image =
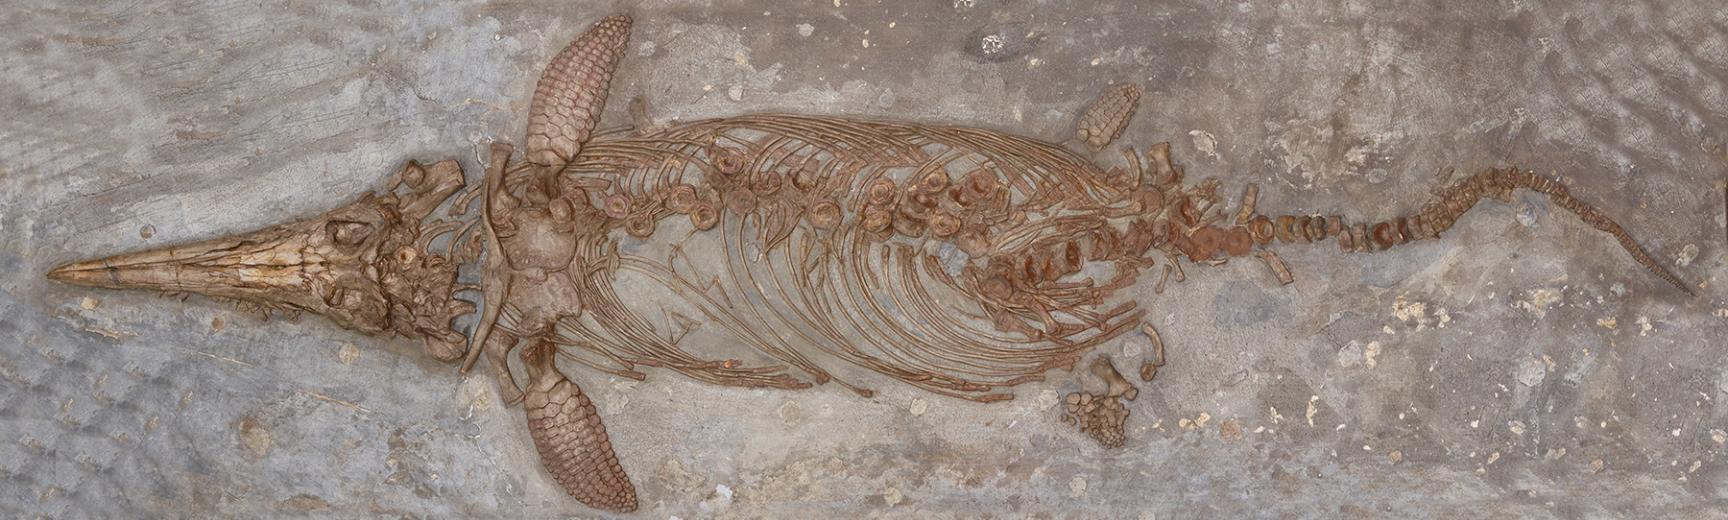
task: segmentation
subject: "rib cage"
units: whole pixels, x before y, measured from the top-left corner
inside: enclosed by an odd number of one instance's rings
[[[635,365],[663,366],[705,382],[733,385],[798,388],[834,380],[818,356],[835,357],[937,393],[982,401],[1008,398],[996,388],[1035,380],[1052,367],[1071,365],[1086,349],[1119,335],[1138,315],[1131,303],[1100,312],[1104,292],[1089,280],[1050,281],[1018,304],[981,298],[977,279],[990,258],[1029,254],[1111,225],[1108,217],[1127,208],[1123,191],[1103,182],[1106,172],[1064,150],[1033,140],[979,129],[788,115],[759,115],[689,123],[646,136],[605,135],[593,140],[565,170],[565,180],[587,188],[597,207],[623,195],[630,208],[615,215],[619,241],[669,237],[668,228],[690,229],[669,202],[680,184],[698,188],[701,202],[724,207],[719,224],[701,234],[719,241],[723,260],[675,254],[665,261],[595,247],[583,254],[598,266],[582,284],[587,315],[559,323],[560,343],[598,354],[606,363],[571,352],[578,361],[623,376],[640,378]],[[964,226],[994,239],[975,256],[960,252],[954,232],[943,238],[923,228],[871,231],[864,220],[872,210],[869,187],[883,179],[908,186],[939,171],[950,181],[980,170],[1003,185],[991,206],[966,211]],[[705,361],[685,351],[620,302],[610,286],[617,271],[646,276],[678,294],[731,337],[785,365],[744,368],[734,361]],[[837,221],[820,225],[810,210],[826,201],[840,208]],[[895,212],[895,226],[918,227],[912,216]],[[786,373],[788,366],[808,374],[809,382]],[[952,199],[936,206],[944,210],[959,207]],[[867,396],[870,390],[840,382]]]

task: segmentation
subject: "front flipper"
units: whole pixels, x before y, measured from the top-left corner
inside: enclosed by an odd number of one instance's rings
[[[530,379],[524,403],[529,429],[544,466],[567,493],[587,506],[617,512],[630,512],[637,508],[636,492],[614,453],[608,436],[593,404],[577,385],[566,378],[555,366],[557,345],[540,338],[522,353]]]
[[[539,165],[561,166],[574,159],[597,125],[606,99],[613,70],[622,56],[627,43],[632,22],[627,15],[614,15],[601,20],[581,35],[549,63],[537,85],[531,104],[526,144],[528,161]]]

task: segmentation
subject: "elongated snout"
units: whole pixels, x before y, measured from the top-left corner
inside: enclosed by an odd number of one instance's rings
[[[307,257],[305,234],[282,228],[272,228],[242,235],[202,241],[66,264],[47,273],[48,278],[67,283],[110,289],[140,289],[201,294],[215,297],[302,306],[300,295],[311,285],[310,276],[322,270],[321,259]]]
[[[425,340],[430,351],[440,359],[453,359],[464,354],[463,336],[453,328],[452,319],[472,311],[474,306],[455,298],[458,264],[443,256],[428,254],[429,240],[457,229],[457,223],[442,221],[427,229],[421,222],[464,185],[459,164],[452,159],[425,166],[410,160],[387,193],[366,193],[357,200],[312,218],[219,238],[65,264],[47,272],[48,279],[104,289],[149,290],[200,295],[252,304],[258,308],[322,314],[340,327],[371,334],[392,333]]]

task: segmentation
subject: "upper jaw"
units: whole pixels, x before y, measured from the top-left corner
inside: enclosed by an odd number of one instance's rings
[[[306,234],[283,228],[271,228],[247,234],[189,243],[61,265],[46,274],[51,279],[72,284],[111,289],[140,289],[201,294],[216,297],[305,308],[303,298],[290,297],[291,293],[309,289],[311,276],[323,269],[322,259],[308,253]]]
[[[459,164],[452,160],[423,166],[410,160],[385,193],[368,195],[317,217],[230,236],[63,264],[46,273],[48,278],[67,283],[109,289],[139,289],[194,294],[239,301],[266,308],[320,314],[341,327],[370,334],[389,333],[425,340],[430,351],[441,360],[461,355],[466,346],[452,324],[453,318],[472,311],[472,306],[455,298],[457,260],[428,252],[433,237],[458,229],[457,223],[437,220],[429,225],[423,221],[465,185]]]

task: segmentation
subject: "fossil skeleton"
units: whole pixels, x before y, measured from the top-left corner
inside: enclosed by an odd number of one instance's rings
[[[1611,218],[1569,195],[1566,186],[1523,169],[1489,169],[1442,189],[1415,214],[1370,224],[1348,222],[1339,216],[1258,214],[1250,186],[1237,212],[1226,217],[1216,180],[1187,184],[1166,143],[1124,153],[1125,167],[1105,169],[1055,144],[978,128],[804,115],[760,114],[616,131],[596,131],[611,75],[628,39],[630,18],[613,15],[598,22],[553,59],[534,91],[524,152],[494,143],[480,186],[467,186],[457,162],[407,163],[387,189],[315,218],[235,236],[63,265],[49,277],[88,286],[197,293],[275,310],[318,313],[346,329],[422,340],[429,354],[469,369],[484,354],[505,401],[522,405],[544,466],[567,492],[588,506],[617,512],[636,509],[637,497],[590,399],[557,365],[561,359],[621,377],[644,379],[643,367],[660,367],[711,384],[794,389],[832,381],[865,396],[872,391],[832,375],[817,360],[837,358],[931,392],[983,402],[1010,399],[1003,388],[1040,379],[1048,369],[1073,366],[1090,348],[1132,331],[1143,315],[1136,302],[1115,298],[1143,272],[1162,268],[1156,291],[1183,278],[1182,263],[1209,265],[1255,253],[1287,284],[1291,274],[1267,246],[1335,240],[1344,251],[1377,251],[1441,235],[1482,198],[1532,189],[1614,237],[1639,264],[1690,295],[1691,289],[1656,262]],[[675,294],[701,316],[683,321],[716,329],[774,361],[760,364],[702,357],[681,347],[682,337],[656,326],[615,290],[619,276],[634,276]],[[1121,444],[1122,404],[1136,392],[1106,359],[1092,369],[1110,384],[1104,395],[1070,395],[1067,411],[1105,444]],[[1138,89],[1122,86],[1080,124],[1094,147],[1115,137],[1131,113]],[[719,258],[689,258],[678,245],[697,235],[718,242]],[[1163,344],[1150,324],[1141,325],[1158,351],[1139,371],[1149,381],[1163,363]],[[648,242],[673,245],[664,260],[632,252]],[[459,283],[458,267],[477,264],[480,284]],[[510,367],[516,350],[528,380],[519,385]],[[478,310],[477,324],[466,334],[456,322]]]

